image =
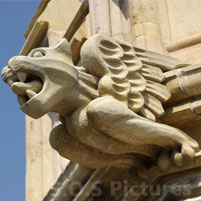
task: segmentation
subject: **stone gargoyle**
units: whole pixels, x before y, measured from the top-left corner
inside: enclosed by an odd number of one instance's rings
[[[108,166],[113,166],[123,168],[132,168],[134,165],[139,170],[142,168],[149,168],[153,166],[158,166],[166,170],[170,164],[178,166],[182,166],[184,160],[192,160],[195,156],[195,152],[199,151],[199,147],[198,143],[184,132],[176,128],[157,122],[158,117],[164,114],[162,103],[168,100],[171,96],[165,85],[162,84],[164,77],[163,69],[168,70],[168,65],[162,69],[159,65],[155,65],[154,59],[150,58],[151,63],[147,61],[142,64],[147,59],[142,49],[136,48],[105,35],[94,35],[85,42],[81,50],[81,57],[82,67],[77,67],[72,63],[70,46],[65,38],[55,47],[33,49],[28,56],[18,56],[14,57],[8,62],[8,66],[2,70],[3,80],[9,84],[13,92],[17,94],[19,104],[23,112],[33,118],[39,118],[49,112],[56,112],[60,115],[61,124],[52,129],[50,136],[50,143],[52,147],[58,151],[60,155],[82,165],[94,168],[102,168]],[[137,57],[137,53],[142,56]]]

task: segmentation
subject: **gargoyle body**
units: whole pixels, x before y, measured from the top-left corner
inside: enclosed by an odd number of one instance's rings
[[[28,115],[34,118],[39,118],[49,112],[57,112],[60,116],[61,124],[53,129],[50,135],[50,144],[64,157],[88,167],[95,168],[100,168],[108,166],[112,166],[124,168],[130,168],[134,166],[141,168],[148,168],[156,164],[165,170],[171,163],[180,167],[185,159],[189,160],[194,158],[195,152],[199,150],[199,146],[196,141],[180,130],[157,122],[157,118],[164,114],[162,103],[170,98],[170,94],[164,85],[160,83],[164,80],[164,75],[160,67],[147,64],[142,65],[141,60],[136,56],[134,48],[129,45],[115,40],[107,36],[98,35],[94,35],[87,40],[83,46],[81,52],[81,60],[83,67],[77,67],[73,65],[71,58],[71,51],[68,43],[64,38],[56,47],[46,48],[38,48],[31,51],[28,56],[19,56],[12,58],[2,72],[3,79],[10,85],[12,90],[17,94],[19,103],[22,110]]]

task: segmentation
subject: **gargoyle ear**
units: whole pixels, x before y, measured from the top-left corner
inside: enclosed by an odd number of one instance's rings
[[[71,51],[70,45],[66,39],[64,38],[55,46],[55,50],[56,50],[60,53],[62,53],[71,57],[72,56],[72,52]]]

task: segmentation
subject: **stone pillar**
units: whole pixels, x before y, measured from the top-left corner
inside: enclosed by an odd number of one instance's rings
[[[132,43],[132,30],[130,25],[130,21],[129,8],[128,0],[99,0],[93,1],[95,0],[89,0],[90,20],[90,35],[93,35],[99,33],[109,34],[110,35],[117,39],[125,41]]]
[[[90,20],[90,31],[91,35],[99,33],[106,33],[112,36],[117,39],[126,41],[139,47],[161,53],[167,53],[164,47],[161,37],[158,15],[158,9],[156,0],[109,0],[89,0]]]
[[[52,168],[46,168],[52,166],[53,162],[53,158],[52,151],[50,147],[48,138],[50,131],[52,127],[51,119],[46,115],[39,120],[35,120],[27,116],[26,117],[26,200],[32,201],[41,200],[48,191],[51,186],[54,182],[55,178],[53,177],[54,173]]]
[[[90,35],[93,35],[99,33],[111,34],[110,17],[110,13],[108,0],[99,0],[93,1],[95,0],[89,0],[89,6],[90,24]]]
[[[156,0],[129,0],[131,16],[131,23],[133,27],[134,31],[135,45],[142,48],[164,54],[167,53],[164,47],[161,37],[159,22],[158,15],[158,11],[157,4]]]

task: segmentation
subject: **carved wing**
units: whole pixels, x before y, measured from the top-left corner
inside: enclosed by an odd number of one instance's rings
[[[81,50],[81,59],[84,66],[88,72],[99,77],[100,79],[98,87],[99,96],[111,96],[128,105],[129,108],[134,112],[139,114],[147,119],[154,120],[164,114],[162,103],[168,100],[171,95],[164,84],[162,83],[164,79],[164,74],[162,70],[169,70],[179,66],[181,64],[172,58],[148,51],[143,50],[139,48],[135,48],[123,42],[117,41],[110,37],[102,35],[95,35],[86,41]]]

